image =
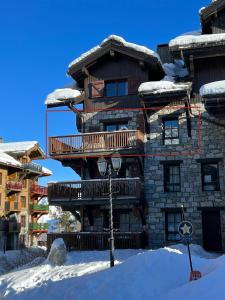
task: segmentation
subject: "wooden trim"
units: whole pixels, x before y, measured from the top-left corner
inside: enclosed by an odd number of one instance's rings
[[[160,164],[163,165],[168,165],[166,164],[171,165],[175,165],[183,163],[183,160],[166,160],[164,161],[160,161]]]
[[[196,162],[199,163],[205,164],[210,163],[208,164],[213,163],[217,163],[223,161],[223,158],[203,158],[205,159],[201,158],[203,159],[196,159]]]

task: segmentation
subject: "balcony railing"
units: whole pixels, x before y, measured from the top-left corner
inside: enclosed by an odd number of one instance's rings
[[[80,181],[66,182],[50,183],[48,187],[48,200],[50,204],[54,204],[56,202],[68,202],[76,204],[75,201],[94,200],[99,200],[108,199],[109,187],[109,183],[107,179],[98,179],[96,180],[88,180]],[[140,199],[141,194],[142,190],[142,183],[140,178],[118,178],[116,179],[112,179],[112,185],[113,197],[116,199]]]
[[[106,132],[86,133],[77,135],[63,136],[49,137],[49,154],[53,156],[56,155],[87,153],[104,151],[108,151],[124,149],[142,149],[144,140],[144,135],[141,131],[137,130],[122,130],[124,131]]]
[[[42,166],[38,164],[32,162],[30,163],[25,163],[23,166],[25,170],[37,173],[42,173]]]
[[[68,250],[102,250],[109,249],[109,233],[103,232],[79,232],[75,233],[51,233],[47,235],[47,247],[49,251],[51,246],[51,245],[54,240],[58,238],[63,238],[63,239]],[[144,233],[138,232],[122,232],[118,233],[114,233],[115,243],[115,249],[138,249],[143,248],[146,244],[146,237]]]
[[[47,231],[48,229],[48,223],[31,223],[30,225],[30,229],[34,231]]]
[[[34,211],[47,211],[48,213],[49,207],[48,205],[34,204],[35,205],[31,205],[31,210]]]
[[[13,181],[9,181],[8,183],[7,181],[6,187],[8,190],[12,190],[21,191],[23,187],[23,184],[21,182]]]
[[[35,184],[35,186],[34,184],[31,188],[31,192],[37,194],[47,196],[47,187],[41,186]]]

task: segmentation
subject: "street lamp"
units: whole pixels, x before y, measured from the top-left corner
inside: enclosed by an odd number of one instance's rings
[[[110,267],[112,268],[114,265],[114,242],[113,223],[113,212],[112,193],[112,179],[111,181],[112,168],[117,173],[118,173],[121,167],[121,162],[122,162],[121,158],[119,154],[116,154],[111,156],[111,162],[106,160],[104,157],[100,158],[99,158],[97,162],[100,175],[103,176],[108,175],[109,185],[109,215],[110,235]]]

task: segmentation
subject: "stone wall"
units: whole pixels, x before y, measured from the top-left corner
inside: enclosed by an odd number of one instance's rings
[[[188,137],[187,124],[185,110],[176,109],[167,107],[149,116],[150,134],[145,146],[145,153],[151,156],[145,157],[145,189],[146,199],[148,206],[148,220],[149,246],[154,248],[165,245],[165,209],[171,208],[179,208],[183,204],[185,211],[185,217],[193,223],[194,227],[193,242],[202,244],[202,229],[201,208],[208,207],[216,207],[225,208],[225,168],[223,160],[219,162],[220,191],[202,191],[201,172],[201,164],[197,159],[216,158],[224,158],[225,154],[225,121],[214,118],[208,115],[201,104],[197,104],[198,108],[192,109],[191,122],[191,137]],[[161,119],[163,115],[173,114],[174,113],[179,113],[180,135],[180,145],[168,146],[163,146]],[[180,165],[181,181],[181,192],[164,192],[164,175],[162,162],[168,160],[178,160],[182,161]],[[221,210],[221,225],[223,241],[223,246],[225,249],[225,211]],[[200,151],[198,151],[198,117],[199,111],[201,116],[200,125]]]

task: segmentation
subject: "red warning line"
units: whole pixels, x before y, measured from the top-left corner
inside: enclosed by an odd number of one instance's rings
[[[158,153],[146,154],[148,153],[142,154],[121,154],[121,157],[163,157],[168,156],[166,157],[183,156],[188,156],[198,154],[200,154],[201,150],[200,146],[201,142],[201,138],[200,123],[201,120],[200,115],[200,111],[198,111],[198,115],[195,116],[199,119],[197,119],[197,148],[195,148],[189,151],[183,151],[171,153]],[[64,159],[75,158],[75,155],[57,155],[53,157],[49,156],[48,153],[48,126],[49,122],[48,117],[49,113],[54,113],[58,112],[62,113],[67,112],[72,112],[72,111],[68,109],[64,109],[60,110],[61,109],[48,110],[47,108],[45,115],[45,143],[46,141],[45,150],[46,150],[45,157],[47,159]],[[141,108],[133,109],[135,108],[127,109],[106,109],[102,110],[102,109],[99,111],[112,110],[141,110],[139,111],[148,110],[153,110],[151,111],[165,109],[165,107],[155,107],[153,108]],[[199,109],[201,108],[195,105],[193,106],[170,106],[169,109],[171,108],[178,109],[186,109],[190,108],[195,109]],[[101,154],[97,155],[96,154],[91,156],[90,155],[86,155],[80,156],[79,154],[79,158],[97,158],[102,156]],[[107,157],[109,157],[112,155],[110,154],[106,155],[103,156]],[[83,112],[87,113],[87,111],[80,110],[78,111]]]

